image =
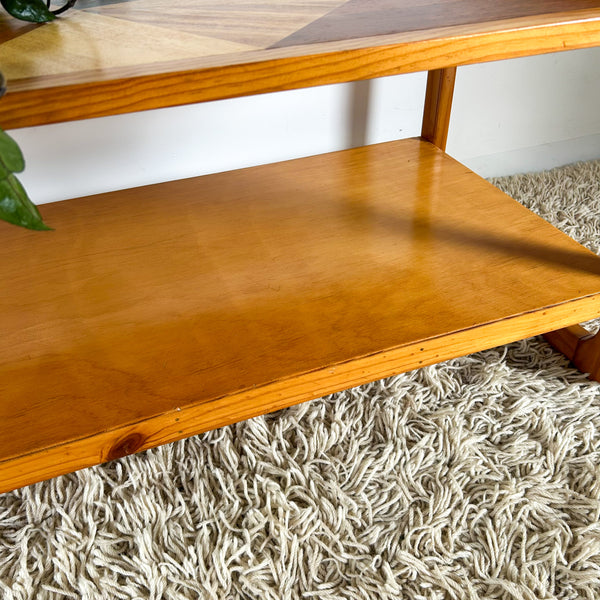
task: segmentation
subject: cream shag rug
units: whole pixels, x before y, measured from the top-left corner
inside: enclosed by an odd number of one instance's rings
[[[501,599],[600,598],[600,387],[573,369],[542,340],[533,338],[361,387],[151,451],[0,496],[0,596],[3,600],[28,598],[221,599]],[[600,250],[600,160],[537,174],[495,180],[497,185],[594,250]]]

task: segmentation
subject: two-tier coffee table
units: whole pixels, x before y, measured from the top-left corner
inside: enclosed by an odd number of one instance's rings
[[[3,16],[0,22],[0,63],[10,87],[0,106],[0,125],[7,129],[418,71],[429,71],[422,137],[46,205],[41,210],[55,232],[30,232],[0,222],[0,491],[6,491],[389,375],[552,330],[549,339],[587,370],[598,373],[598,343],[575,324],[600,315],[600,259],[450,158],[444,151],[456,67],[465,64],[600,45],[600,2],[593,0],[335,0],[266,2],[181,0],[82,1],[59,22],[41,26],[22,24]]]

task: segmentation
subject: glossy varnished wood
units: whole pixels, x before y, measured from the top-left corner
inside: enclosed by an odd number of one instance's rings
[[[404,32],[483,23],[511,19],[524,19],[545,14],[587,9],[600,7],[597,0],[504,0],[497,2],[486,0],[349,0],[322,17],[279,42],[276,46],[285,46],[344,40]]]
[[[600,41],[600,7],[597,1],[559,1],[499,2],[491,0],[418,1],[390,2],[322,0],[305,3],[273,3],[267,12],[246,2],[208,3],[186,1],[170,2],[139,0],[78,10],[58,22],[36,28],[17,26],[6,17],[0,24],[0,61],[9,81],[9,93],[0,105],[0,121],[5,129],[119,113],[410,72],[439,69],[477,62],[598,45]]]
[[[40,234],[1,224],[0,371],[0,490],[7,490],[378,378],[588,319],[600,313],[600,259],[586,250],[426,142],[409,140],[43,206],[43,215],[56,231]]]
[[[435,70],[428,73],[422,128],[422,138],[443,150],[446,148],[456,75],[456,67]]]

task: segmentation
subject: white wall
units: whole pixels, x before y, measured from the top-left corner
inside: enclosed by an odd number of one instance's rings
[[[371,143],[419,135],[426,76],[421,73],[352,84],[331,86],[154,111],[11,131],[26,155],[27,167],[21,178],[34,202],[41,203],[128,187],[332,151],[363,142]],[[566,163],[600,157],[600,48],[459,68],[447,151],[485,177],[548,168]]]
[[[458,71],[450,133],[448,143],[448,152],[484,176],[502,175],[534,170],[540,170],[580,160],[600,158],[600,48],[595,48],[466,67]]]

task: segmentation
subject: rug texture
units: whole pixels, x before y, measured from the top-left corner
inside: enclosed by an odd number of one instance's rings
[[[572,368],[541,339],[534,338],[390,378],[117,461],[0,496],[0,598],[5,599],[278,599],[330,600],[347,599],[600,599],[600,387]],[[494,183],[595,251],[600,251],[600,160],[537,174],[498,179]]]

